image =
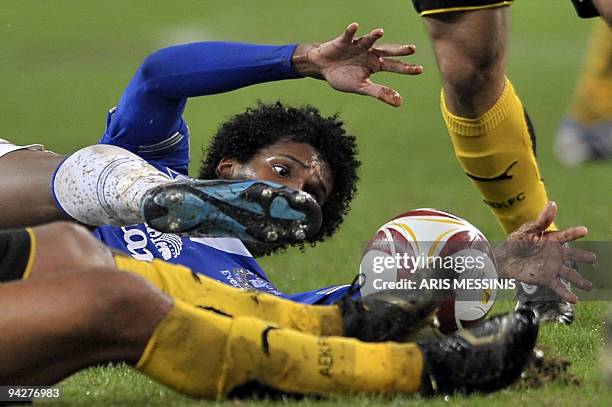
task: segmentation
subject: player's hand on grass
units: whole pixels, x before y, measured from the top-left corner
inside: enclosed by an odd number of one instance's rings
[[[383,30],[378,28],[361,37],[355,38],[358,27],[358,23],[351,23],[341,36],[324,43],[299,45],[294,53],[292,61],[294,69],[299,74],[326,80],[331,87],[339,91],[362,94],[374,97],[386,103],[398,107],[402,102],[402,96],[392,88],[372,82],[370,78],[374,73],[385,71],[408,75],[417,75],[423,72],[422,65],[407,64],[393,57],[412,55],[415,51],[415,46],[411,44],[375,44],[383,35]]]
[[[579,298],[560,281],[560,277],[584,290],[592,289],[592,283],[580,275],[571,265],[577,263],[595,263],[595,254],[589,251],[569,247],[566,243],[582,238],[588,233],[585,226],[577,226],[557,231],[549,231],[545,230],[553,223],[558,208],[554,202],[549,202],[537,220],[523,224],[520,228],[510,234],[496,257],[498,261],[500,275],[505,278],[513,278],[528,284],[534,284],[549,287],[565,300],[571,303],[576,303]]]

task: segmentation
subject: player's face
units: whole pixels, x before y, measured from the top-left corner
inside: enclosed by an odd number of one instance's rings
[[[263,149],[243,165],[231,158],[224,158],[217,167],[220,178],[229,179],[257,179],[275,182],[297,190],[302,190],[311,194],[320,205],[324,204],[332,190],[333,182],[331,171],[328,165],[320,156],[317,150],[308,144],[286,140],[282,140]]]

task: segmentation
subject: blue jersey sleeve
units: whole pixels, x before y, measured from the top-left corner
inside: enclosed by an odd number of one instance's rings
[[[164,48],[150,55],[139,68],[120,99],[117,106],[108,113],[106,130],[99,143],[117,145],[150,160],[186,175],[189,161],[189,130],[182,116],[187,98],[220,93],[259,83],[300,77],[292,71],[291,60],[296,45],[272,46],[222,42],[202,42]]]
[[[337,285],[305,292],[286,295],[286,298],[296,302],[307,304],[326,305],[330,305],[347,295],[352,285]],[[358,298],[360,295],[358,291],[353,294],[353,298]]]

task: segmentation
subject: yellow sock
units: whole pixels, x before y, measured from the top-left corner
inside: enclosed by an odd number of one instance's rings
[[[441,99],[441,109],[455,149],[455,153],[463,169],[480,191],[484,201],[491,209],[506,233],[510,233],[526,222],[535,220],[548,201],[544,185],[540,178],[522,105],[516,94],[510,81],[506,79],[505,88],[500,98],[492,108],[479,118],[471,119],[455,116],[447,110],[443,91]]]
[[[590,39],[583,70],[578,81],[569,114],[579,122],[586,124],[604,120],[612,120],[612,30],[603,20],[599,19],[594,26]]]
[[[411,394],[419,390],[423,368],[423,357],[419,348],[414,344],[381,343],[373,344],[337,337],[319,337],[276,327],[252,317],[231,318],[194,308],[176,299],[174,305],[157,327],[136,367],[149,376],[177,390],[192,396],[217,399],[240,391],[241,386],[256,384],[289,393],[329,395],[339,395],[365,392],[384,394],[404,393]]]
[[[302,304],[280,298],[276,296],[256,291],[249,291],[232,287],[203,275],[195,274],[188,268],[156,260],[149,262],[140,261],[123,255],[115,255],[115,263],[119,269],[135,273],[146,279],[168,295],[200,308],[210,310],[226,316],[250,316],[274,323],[284,328],[289,328],[316,335],[342,335],[342,319],[339,308],[335,306],[318,306]]]

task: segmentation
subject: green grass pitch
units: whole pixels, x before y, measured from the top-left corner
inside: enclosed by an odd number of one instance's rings
[[[266,84],[225,94],[191,101],[185,115],[192,131],[193,172],[201,155],[201,150],[221,121],[261,99],[268,102],[278,99],[295,104],[312,103],[329,114],[339,111],[349,130],[358,137],[362,161],[360,192],[342,229],[332,240],[302,253],[297,250],[262,260],[264,267],[281,290],[296,291],[350,281],[357,270],[361,248],[380,224],[400,212],[423,206],[451,210],[479,226],[492,241],[503,237],[500,228],[458,166],[439,112],[439,78],[431,49],[421,23],[408,0],[368,1],[253,1],[159,0],[56,1],[4,0],[0,14],[0,73],[2,80],[0,136],[18,143],[43,143],[50,149],[63,154],[96,141],[104,130],[106,111],[113,106],[139,63],[149,52],[172,43],[200,40],[229,40],[262,43],[317,42],[338,35],[349,22],[359,21],[362,30],[384,26],[386,42],[414,42],[419,50],[410,60],[423,64],[426,71],[421,77],[398,77],[380,73],[375,80],[395,86],[405,97],[405,105],[397,110],[367,98],[333,92],[325,83],[309,79]],[[558,225],[584,224],[590,228],[590,240],[612,239],[610,164],[591,164],[575,169],[563,168],[552,156],[553,131],[570,100],[592,22],[577,19],[568,0],[517,1],[513,7],[509,73],[536,126],[541,169],[551,197],[559,203]],[[490,396],[450,397],[450,402],[459,405],[611,405],[612,393],[601,382],[596,369],[605,303],[584,303],[577,306],[577,322],[571,327],[543,327],[541,343],[573,361],[572,369],[583,385],[552,384],[536,390],[506,390]],[[81,372],[62,383],[65,405],[185,405],[199,402],[177,394],[124,367],[102,367]],[[295,402],[304,405],[414,405],[424,403],[424,399],[400,397],[389,400],[373,397]],[[447,405],[448,399],[434,398],[429,405]],[[253,405],[274,404],[264,400]]]

